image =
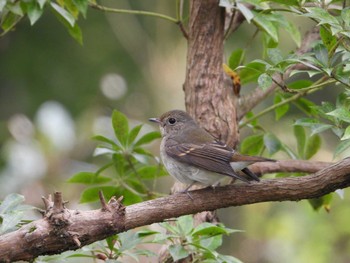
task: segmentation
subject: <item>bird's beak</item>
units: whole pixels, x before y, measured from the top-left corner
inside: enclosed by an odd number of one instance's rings
[[[149,121],[154,122],[160,124],[161,123],[160,119],[156,118],[149,118]]]

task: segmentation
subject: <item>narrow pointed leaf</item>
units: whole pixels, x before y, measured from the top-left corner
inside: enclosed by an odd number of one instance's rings
[[[156,131],[152,131],[154,132],[150,132],[142,136],[134,145],[136,147],[143,145],[143,144],[147,144],[159,138],[161,138],[161,136],[160,132]]]
[[[112,124],[115,134],[121,145],[125,147],[127,143],[129,128],[128,124],[128,120],[126,116],[120,112],[116,110],[114,110],[112,116]]]
[[[112,180],[110,177],[98,176],[94,173],[90,172],[79,172],[67,180],[67,182],[72,183],[91,184],[97,184],[109,182]]]
[[[307,160],[309,159],[317,153],[321,146],[321,138],[320,136],[316,134],[308,138],[307,141],[305,153],[305,159]]]
[[[134,141],[138,135],[143,125],[141,124],[136,126],[132,129],[131,130],[128,136],[128,145],[131,145]]]
[[[306,141],[306,136],[305,131],[303,127],[298,125],[295,125],[293,129],[294,129],[294,134],[296,138],[297,142],[297,147],[298,155],[302,158],[304,158],[304,154]]]

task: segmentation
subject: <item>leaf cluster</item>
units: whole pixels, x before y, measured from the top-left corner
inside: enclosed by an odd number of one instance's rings
[[[192,262],[229,262],[236,263],[241,262],[236,258],[218,253],[216,250],[222,245],[222,241],[223,235],[227,235],[239,231],[237,230],[230,229],[221,224],[214,224],[205,222],[195,227],[194,224],[192,215],[187,215],[178,218],[175,222],[165,222],[160,224],[167,232],[156,235],[154,242],[164,243],[165,241],[169,244],[168,249],[174,262],[186,258],[190,257]]]
[[[140,136],[139,135],[143,125],[141,124],[129,129],[129,125],[127,117],[120,112],[115,110],[112,115],[112,126],[115,134],[115,138],[108,138],[101,135],[97,135],[92,138],[99,142],[97,148],[102,156],[106,156],[108,161],[99,169],[95,172],[80,172],[72,176],[68,181],[70,183],[76,183],[83,184],[88,187],[82,193],[80,202],[93,202],[98,200],[98,193],[101,189],[108,200],[113,196],[124,196],[126,204],[132,204],[147,199],[153,198],[156,194],[150,190],[146,183],[147,182],[156,178],[167,174],[160,162],[148,151],[143,146],[152,142],[160,137],[159,131],[152,131]]]
[[[33,209],[34,207],[27,205],[23,204],[24,200],[24,196],[17,194],[13,193],[6,196],[4,200],[0,204],[0,235],[10,232],[15,230],[22,225],[26,221],[23,221],[24,216],[24,212]]]
[[[273,104],[257,113],[248,112],[239,127],[249,126],[253,134],[245,138],[241,144],[241,152],[252,155],[262,155],[266,151],[270,156],[280,152],[286,154],[289,158],[309,160],[320,150],[322,142],[321,134],[327,132],[334,135],[338,143],[335,147],[333,153],[335,158],[350,148],[350,109],[349,105],[350,85],[350,56],[349,47],[350,8],[340,1],[313,1],[295,0],[285,1],[275,0],[269,1],[247,0],[221,0],[220,5],[240,11],[248,23],[255,25],[263,40],[263,53],[261,57],[246,63],[246,55],[249,51],[249,45],[244,49],[233,50],[228,60],[226,71],[231,71],[239,75],[242,85],[250,83],[257,83],[258,87],[267,93],[274,89]],[[286,11],[291,15],[287,17],[305,18],[313,20],[319,28],[319,40],[311,44],[309,51],[302,54],[296,53],[284,54],[279,47],[280,28],[284,29],[299,48],[301,44],[300,32],[294,24],[287,20]],[[299,111],[300,117],[293,121],[293,131],[295,146],[294,148],[280,140],[273,130],[268,130],[260,123],[259,118],[270,112],[274,112],[276,122],[291,112],[292,106]],[[335,90],[335,84],[342,90],[335,103],[328,101],[322,102],[318,105],[306,97],[310,94],[326,88]],[[323,206],[329,209],[330,195],[310,202],[315,209]],[[304,175],[296,172],[294,176]],[[287,176],[281,173],[275,176]]]
[[[82,44],[82,33],[77,23],[77,21],[80,15],[86,17],[89,0],[59,0],[55,1],[47,0],[21,0],[17,1],[13,0],[0,0],[0,13],[1,15],[0,24],[2,31],[0,36],[4,35],[15,28],[15,27],[23,18],[28,18],[31,25],[34,25],[42,16],[45,10],[49,9],[66,28],[71,36],[81,44]]]

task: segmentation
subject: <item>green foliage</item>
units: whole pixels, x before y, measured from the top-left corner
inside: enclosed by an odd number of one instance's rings
[[[82,192],[80,201],[81,203],[98,201],[98,193],[101,189],[107,199],[113,196],[125,196],[125,204],[130,204],[154,197],[155,193],[150,190],[145,182],[167,174],[163,167],[154,156],[142,147],[161,137],[160,133],[153,131],[140,136],[139,135],[143,125],[138,125],[129,130],[129,123],[127,117],[123,114],[115,110],[112,115],[112,126],[115,134],[115,138],[107,138],[101,135],[94,136],[94,139],[100,143],[97,148],[103,150],[108,162],[95,172],[80,172],[72,176],[68,181],[70,183],[77,183],[86,185],[88,187]]]
[[[240,10],[248,22],[252,22],[264,34],[265,44],[264,56],[267,58],[265,60],[258,59],[241,66],[244,57],[240,54],[245,54],[247,50],[237,50],[232,53],[228,64],[232,70],[239,71],[241,79],[243,84],[257,81],[260,87],[264,90],[270,87],[274,81],[273,75],[277,73],[281,75],[290,68],[300,63],[305,65],[309,69],[305,70],[294,70],[292,74],[308,73],[310,77],[315,75],[328,77],[322,81],[327,84],[329,79],[333,79],[336,82],[350,87],[350,68],[348,48],[345,39],[350,38],[349,29],[349,8],[342,9],[339,5],[339,11],[332,15],[328,10],[328,6],[320,7],[307,7],[308,1],[239,1],[239,3],[248,3],[255,6],[254,10],[248,9],[235,1],[225,0],[227,1],[220,1],[220,5],[231,8]],[[315,45],[313,51],[302,55],[290,54],[286,56],[278,49],[279,37],[279,28],[283,28],[292,38],[299,47],[302,40],[299,31],[294,24],[286,20],[286,16],[282,12],[287,11],[295,15],[310,18],[315,21],[320,25],[320,34],[322,42]],[[316,85],[308,85],[310,91]],[[282,4],[282,8],[277,6]]]
[[[258,135],[254,135],[247,137],[242,141],[240,150],[241,150],[242,153],[250,155],[258,155],[262,152],[264,145],[264,138],[263,134],[256,134]]]
[[[51,256],[40,257],[34,262],[48,262],[52,261],[57,262],[61,262],[66,261],[71,258],[90,258],[96,261],[97,259],[104,260],[110,262],[123,262],[127,258],[128,260],[132,259],[137,262],[140,256],[153,257],[157,255],[150,250],[140,248],[140,246],[146,244],[155,242],[150,238],[158,233],[157,231],[147,230],[141,230],[136,232],[132,230],[115,235],[111,236],[102,241],[95,242],[94,244],[84,247],[84,249],[78,252],[69,252],[63,253],[59,255]]]
[[[80,28],[76,23],[81,13],[85,18],[86,16],[89,0],[61,0],[57,1],[43,0],[21,0],[19,1],[3,0],[0,3],[0,9],[1,17],[0,26],[3,31],[0,35],[4,35],[13,29],[22,18],[28,17],[30,24],[33,25],[40,19],[46,9],[49,9],[67,29],[71,36],[81,44],[82,44],[82,34]]]
[[[34,209],[32,208],[34,207],[26,205],[22,204],[24,202],[24,198],[22,195],[16,194],[9,194],[0,204],[0,235],[16,230],[19,226],[24,216],[24,212],[30,209]]]
[[[69,252],[56,256],[39,257],[35,262],[61,261],[77,257],[109,260],[115,262],[123,262],[128,258],[132,259],[138,262],[140,256],[150,257],[155,257],[159,255],[150,250],[142,248],[142,245],[153,243],[153,247],[156,245],[163,246],[167,243],[169,253],[174,261],[182,259],[190,256],[193,262],[213,262],[238,263],[242,262],[231,256],[223,255],[215,251],[222,245],[223,235],[227,235],[240,231],[227,228],[221,224],[213,224],[205,222],[195,227],[193,223],[193,219],[192,215],[188,215],[180,217],[174,221],[161,223],[160,226],[165,230],[160,232],[151,230],[143,229],[138,231],[130,230],[126,232],[111,236],[104,240],[96,242],[89,246],[85,246],[83,251],[75,252]]]
[[[168,248],[173,260],[176,261],[190,256],[192,262],[231,262],[235,263],[241,262],[236,258],[229,256],[220,254],[216,251],[222,244],[223,235],[227,235],[239,231],[227,228],[221,224],[214,224],[205,222],[195,227],[194,226],[192,214],[178,218],[174,223],[166,222],[159,224],[168,232],[165,234],[161,233],[156,235],[155,241],[162,243],[166,241],[170,244]]]
[[[265,92],[275,87],[281,89],[274,94],[273,105],[255,114],[250,111],[246,116],[246,121],[241,123],[240,127],[249,126],[252,130],[253,134],[245,138],[241,143],[241,151],[246,154],[255,155],[262,154],[266,149],[269,155],[283,152],[293,159],[310,159],[320,150],[322,141],[321,136],[325,132],[334,134],[338,141],[334,148],[334,158],[350,149],[350,54],[349,50],[350,8],[342,6],[342,1],[321,2],[317,1],[281,1],[221,0],[220,5],[236,10],[240,10],[248,23],[254,24],[263,36],[263,52],[261,58],[246,62],[243,55],[249,53],[249,46],[245,49],[234,50],[229,59],[228,64],[231,69],[237,72],[241,79],[243,85],[249,83],[255,83]],[[284,12],[288,12],[291,17],[310,19],[318,23],[320,39],[311,45],[311,51],[301,54],[290,53],[285,55],[279,47],[280,39],[280,32],[279,28],[283,28],[299,47],[301,43],[301,39],[299,31],[295,25],[286,19]],[[292,106],[296,107],[300,112],[294,123],[293,131],[297,147],[291,147],[287,144],[281,142],[271,129],[265,129],[258,118],[274,110],[276,122],[290,113],[296,114]],[[335,103],[328,101],[317,104],[305,97],[324,88],[331,88],[335,85],[343,89]],[[326,208],[329,207],[330,198],[324,197],[309,202],[316,209],[322,206]],[[243,2],[255,7],[251,9],[247,9]],[[290,174],[279,174],[276,176],[290,176]],[[303,174],[291,174],[298,176]],[[292,131],[286,129],[287,133]]]

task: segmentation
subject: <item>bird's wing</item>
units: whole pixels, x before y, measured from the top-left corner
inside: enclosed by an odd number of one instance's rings
[[[172,157],[178,161],[193,165],[198,167],[204,169],[221,174],[236,178],[243,181],[248,182],[246,178],[238,175],[232,168],[230,164],[232,160],[233,153],[232,149],[216,141],[212,141],[214,142],[197,145],[190,143],[169,143],[165,145],[165,149],[167,154]]]

